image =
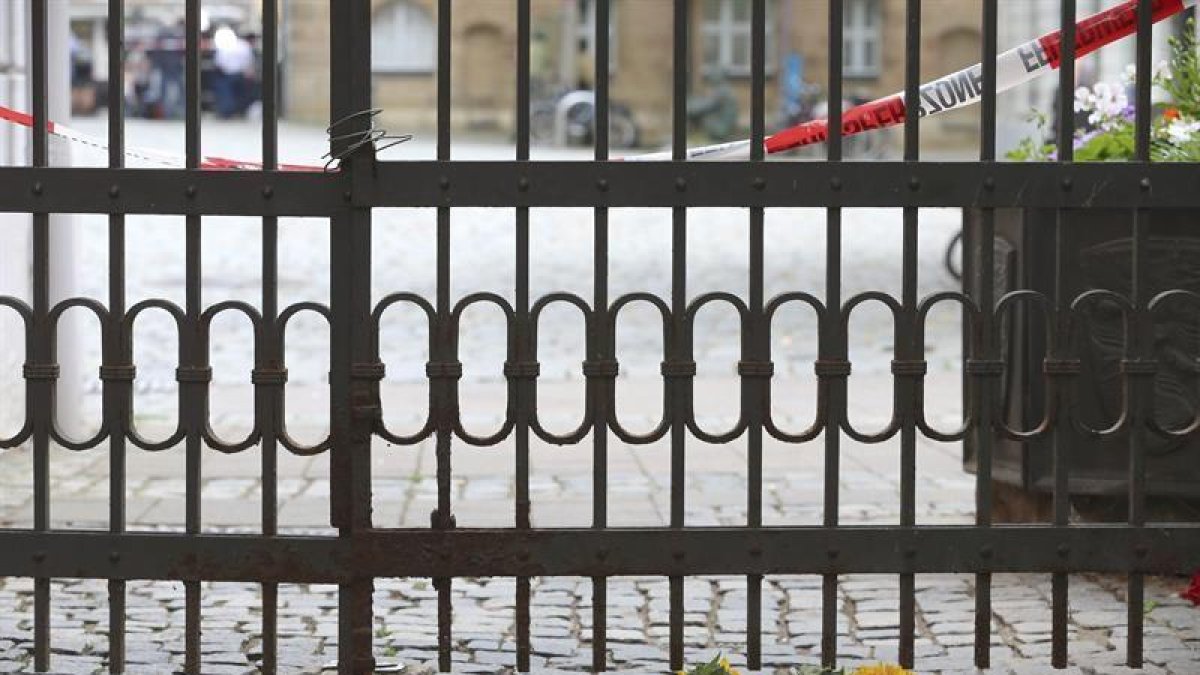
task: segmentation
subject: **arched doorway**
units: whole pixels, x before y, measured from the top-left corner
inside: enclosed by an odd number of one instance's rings
[[[502,127],[503,120],[511,113],[507,102],[511,97],[507,95],[514,85],[504,73],[512,73],[510,45],[506,44],[500,29],[492,23],[478,23],[468,27],[464,33],[462,64],[460,75],[459,104],[462,108],[467,127],[473,129],[496,129]]]

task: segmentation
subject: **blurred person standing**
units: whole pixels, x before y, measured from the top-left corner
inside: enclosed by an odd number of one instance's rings
[[[161,81],[161,72],[153,66],[144,43],[139,41],[131,45],[125,59],[125,92],[129,115],[144,118],[159,118],[161,87],[154,84]]]
[[[221,26],[213,36],[215,73],[214,90],[216,111],[220,117],[226,119],[244,114],[248,103],[247,99],[248,81],[253,74],[254,64],[254,55],[252,46],[228,26]]]
[[[186,113],[186,82],[185,39],[186,31],[184,23],[180,21],[173,26],[164,27],[159,31],[153,48],[148,55],[157,78],[153,84],[157,91],[155,98],[158,104],[157,112],[154,117],[164,119],[183,119]]]

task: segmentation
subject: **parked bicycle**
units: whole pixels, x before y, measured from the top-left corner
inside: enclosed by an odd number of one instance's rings
[[[595,131],[596,107],[594,91],[585,89],[563,90],[550,97],[533,103],[531,107],[530,130],[531,139],[536,143],[545,144],[590,145],[594,143],[596,135]],[[637,147],[640,142],[640,130],[632,112],[626,105],[611,101],[609,108],[609,139],[611,147],[625,149]]]
[[[720,74],[710,74],[705,78],[706,91],[690,96],[687,103],[687,117],[689,128],[701,131],[713,142],[723,142],[734,138],[738,131],[739,114],[737,100],[727,78]]]

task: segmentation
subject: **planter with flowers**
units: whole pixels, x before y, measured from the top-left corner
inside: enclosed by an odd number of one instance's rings
[[[1078,208],[1062,211],[1067,245],[1064,272],[1065,290],[1071,299],[1090,289],[1108,289],[1127,296],[1131,285],[1131,243],[1132,209]],[[1164,304],[1155,314],[1155,345],[1158,361],[1154,406],[1159,423],[1172,430],[1186,427],[1200,410],[1200,305],[1182,300]],[[1200,63],[1191,26],[1173,42],[1171,59],[1157,66],[1153,75],[1157,99],[1153,110],[1151,157],[1154,162],[1200,162]],[[1031,208],[997,209],[994,278],[997,297],[1014,289],[1033,289],[1054,300],[1056,252],[1055,210]],[[1118,418],[1122,406],[1121,363],[1123,342],[1120,307],[1103,299],[1086,305],[1079,357],[1083,367],[1077,390],[1080,416],[1093,428],[1106,427]],[[1002,323],[1001,346],[1008,368],[1002,379],[1002,410],[1010,426],[1030,430],[1042,420],[1046,394],[1042,363],[1046,351],[1044,317],[1028,304],[1016,308]],[[1101,83],[1075,92],[1075,108],[1083,123],[1073,142],[1076,162],[1115,162],[1135,160],[1135,122],[1130,97],[1134,72],[1130,67],[1121,83]],[[995,437],[993,474],[997,484],[997,516],[1003,520],[1032,520],[1046,517],[1053,478],[1049,438],[1018,442]],[[1103,520],[1123,518],[1129,461],[1127,436],[1118,435],[1096,440],[1076,437],[1071,460],[1070,488],[1076,507],[1086,517]],[[1192,209],[1156,209],[1151,212],[1148,258],[1150,295],[1175,287],[1200,292],[1200,211]],[[1147,489],[1159,517],[1195,517],[1200,511],[1193,500],[1200,500],[1200,443],[1193,437],[1181,439],[1150,435],[1147,462]],[[964,211],[965,261],[964,288],[979,291],[978,251],[980,213],[969,209]],[[1054,161],[1059,149],[1048,139],[1043,118],[1038,137],[1025,139],[1008,157],[1015,161]],[[976,449],[970,441],[965,445],[964,464],[970,472],[976,469]]]

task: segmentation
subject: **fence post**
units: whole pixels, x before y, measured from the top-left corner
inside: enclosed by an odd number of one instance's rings
[[[27,72],[27,43],[28,21],[25,4],[6,2],[0,4],[0,99],[15,107],[28,111]],[[21,377],[25,335],[25,328],[9,313],[0,324],[0,392],[5,392],[6,402],[0,406],[0,428],[7,433],[20,428],[27,411],[18,411],[17,406],[7,402],[7,397],[23,397],[24,383]],[[0,267],[0,294],[28,298],[31,290],[30,215],[19,213],[0,213],[0,230],[4,246],[15,254]],[[20,166],[28,164],[28,130],[6,123],[0,130],[0,166]]]
[[[335,157],[351,153],[339,163],[348,196],[346,208],[331,218],[331,419],[333,444],[331,451],[331,521],[343,539],[352,540],[371,527],[370,445],[379,408],[378,382],[381,371],[371,347],[371,207],[354,198],[354,191],[373,173],[374,153],[369,143],[352,151],[355,140],[346,136],[369,129],[370,115],[356,114],[370,109],[370,8],[367,0],[331,0],[331,100],[331,152]],[[367,675],[375,670],[372,652],[373,578],[359,576],[357,569],[348,568],[339,584],[338,674],[343,675]]]

